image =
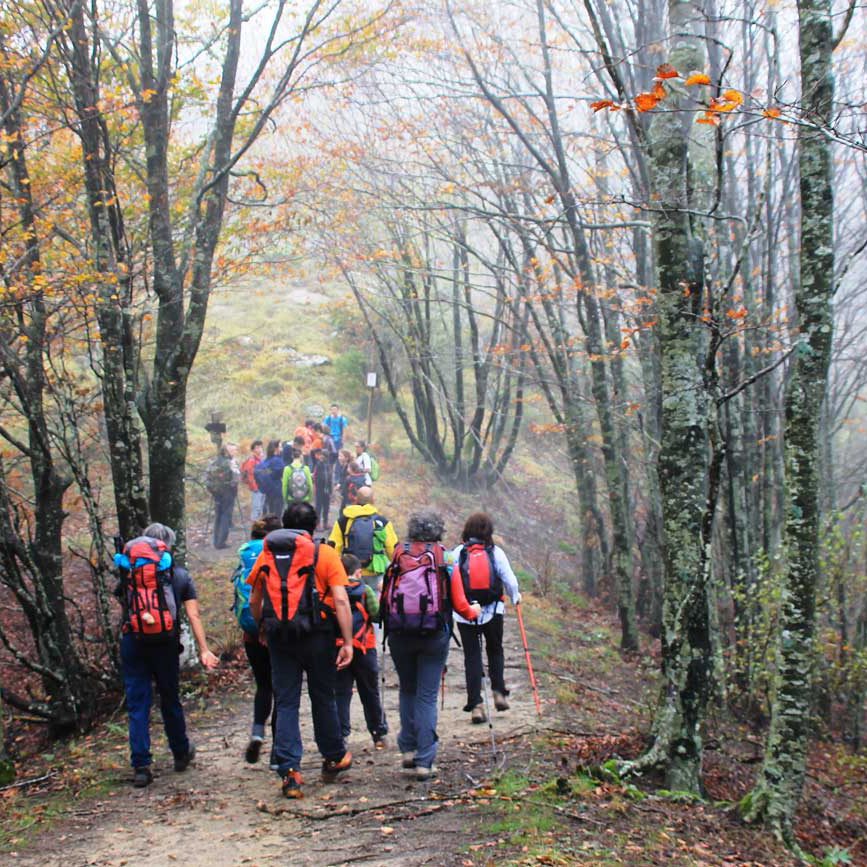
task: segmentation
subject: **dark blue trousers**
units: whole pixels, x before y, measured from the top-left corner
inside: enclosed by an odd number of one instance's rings
[[[121,640],[121,660],[127,707],[131,764],[135,768],[149,766],[152,761],[149,727],[152,701],[152,681],[156,681],[164,727],[171,751],[176,758],[186,755],[189,749],[183,709],[179,697],[179,658],[177,641],[172,640],[158,644],[146,644],[130,634],[124,634]]]

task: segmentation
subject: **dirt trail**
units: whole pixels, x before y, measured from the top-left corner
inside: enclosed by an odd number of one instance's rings
[[[306,696],[302,699],[302,730],[305,748],[302,770],[306,780],[304,800],[289,802],[280,796],[278,778],[263,761],[253,767],[242,762],[252,712],[250,694],[230,698],[228,708],[189,727],[198,751],[195,764],[184,774],[175,774],[157,714],[152,722],[155,758],[155,782],[145,790],[133,790],[128,779],[121,780],[110,798],[88,803],[18,855],[13,864],[72,867],[83,865],[166,865],[177,863],[197,867],[280,864],[300,867],[351,864],[400,866],[460,864],[480,818],[477,804],[459,797],[491,772],[491,749],[488,725],[471,725],[462,708],[465,701],[463,655],[453,644],[449,659],[445,705],[439,716],[439,780],[422,785],[400,769],[395,737],[398,725],[396,673],[388,660],[386,710],[391,730],[389,750],[375,752],[365,728],[360,704],[355,696],[352,708],[354,730],[348,744],[355,757],[354,767],[339,784],[325,785],[318,780],[321,759],[315,749]],[[533,700],[524,668],[509,668],[512,710],[494,715],[495,734],[504,751],[498,763],[526,770],[526,738],[537,724]],[[506,622],[507,664],[523,660],[514,612],[508,612]]]

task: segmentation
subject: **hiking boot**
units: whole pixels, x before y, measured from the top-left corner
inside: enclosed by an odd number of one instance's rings
[[[386,749],[388,744],[386,735],[382,735],[373,737],[374,748],[378,751]]]
[[[402,758],[401,765],[403,769],[413,769],[416,767],[415,754],[412,752],[402,752]]]
[[[420,766],[416,767],[416,780],[420,782],[425,782],[437,777],[438,773],[436,766],[434,765],[430,767],[426,767]]]
[[[144,788],[151,784],[153,780],[153,775],[149,766],[140,767],[134,768],[133,786],[137,788]]]
[[[486,714],[483,705],[477,705],[472,709],[471,720],[472,724],[481,724],[487,721]]]
[[[252,737],[245,751],[244,757],[246,762],[250,764],[255,764],[258,762],[263,741],[262,737]]]
[[[290,799],[298,799],[303,798],[303,793],[302,788],[303,778],[299,770],[289,769],[283,777],[281,785],[281,790],[284,797]]]
[[[503,693],[493,691],[493,697],[494,705],[497,711],[504,711],[509,710],[510,706],[506,697]]]
[[[340,773],[347,771],[352,765],[353,758],[351,753],[347,750],[342,758],[336,761],[325,759],[322,765],[322,777],[324,782],[334,782]]]
[[[175,756],[174,761],[174,770],[177,772],[184,772],[193,760],[196,753],[196,749],[194,745],[190,744],[187,752],[180,756]]]

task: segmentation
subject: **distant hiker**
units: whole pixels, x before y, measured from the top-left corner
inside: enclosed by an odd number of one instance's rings
[[[341,513],[348,505],[356,504],[357,494],[360,488],[370,486],[369,476],[362,472],[356,461],[351,460],[347,467],[341,490],[342,495],[341,502]]]
[[[296,428],[293,435],[293,447],[298,448],[299,440],[303,440],[303,444],[300,446],[302,453],[305,457],[309,453],[311,446],[313,420],[308,419]]]
[[[334,403],[331,406],[329,415],[324,418],[323,423],[327,426],[334,441],[335,446],[338,451],[342,448],[345,431],[349,423],[347,417],[340,414],[338,404]]]
[[[310,440],[310,452],[316,449],[323,449],[323,439],[320,430],[321,425],[313,420],[309,420],[306,424],[308,428]]]
[[[347,577],[342,563],[334,550],[311,537],[316,525],[316,513],[310,503],[289,504],[282,516],[283,529],[269,533],[248,578],[252,588],[250,606],[254,617],[263,627],[269,647],[277,718],[274,754],[274,763],[282,780],[282,794],[289,799],[303,796],[300,768],[303,750],[299,722],[299,711],[302,677],[306,673],[316,744],[323,757],[322,778],[328,783],[352,765],[352,755],[346,748],[341,732],[334,692],[336,673],[350,665],[353,657],[352,616],[346,591]],[[335,620],[343,644],[338,649],[335,644]]]
[[[407,533],[408,541],[399,544],[385,577],[380,606],[384,630],[399,679],[400,731],[398,741],[404,769],[415,769],[417,781],[426,781],[436,774],[435,761],[437,750],[437,701],[441,678],[448,654],[453,609],[470,622],[481,613],[481,605],[467,602],[460,577],[455,570],[450,579],[444,563],[444,550],[440,541],[444,530],[443,517],[430,509],[410,515]]]
[[[323,449],[314,449],[311,453],[313,460],[312,475],[314,491],[314,503],[318,519],[318,529],[327,530],[332,490],[332,474],[328,459]]]
[[[321,423],[317,424],[317,430],[322,440],[322,449],[324,453],[333,476],[333,471],[337,458],[337,448],[327,426]]]
[[[344,553],[341,558],[349,580],[346,590],[352,612],[352,622],[354,654],[351,665],[337,673],[335,692],[338,714],[344,739],[348,738],[351,732],[350,709],[354,682],[363,709],[366,725],[376,749],[383,749],[386,745],[387,725],[382,707],[378,686],[379,670],[373,621],[378,617],[379,605],[377,595],[372,588],[363,581],[360,561],[352,554]]]
[[[364,581],[378,592],[381,588],[382,578],[392,558],[399,539],[392,523],[378,512],[373,504],[374,496],[371,487],[361,486],[356,493],[356,502],[345,507],[332,529],[329,540],[339,554],[351,553],[360,560]]]
[[[334,470],[334,484],[335,488],[341,491],[341,509],[345,505],[344,500],[345,482],[348,470],[348,466],[352,459],[351,451],[342,448],[338,453],[338,457]]]
[[[256,685],[253,709],[253,721],[250,740],[244,754],[246,762],[253,764],[258,761],[265,732],[265,724],[271,715],[272,745],[273,749],[276,716],[272,714],[273,698],[270,659],[266,640],[250,610],[250,586],[247,580],[251,570],[262,549],[265,536],[270,532],[282,527],[281,519],[273,515],[268,515],[253,523],[251,530],[251,539],[243,544],[238,550],[240,561],[232,577],[234,596],[232,610],[242,631],[244,648]]]
[[[521,600],[517,579],[503,550],[493,542],[493,522],[487,514],[479,512],[469,516],[462,531],[463,543],[453,550],[454,575],[459,576],[467,599],[482,606],[481,615],[470,623],[459,614],[455,614],[464,654],[467,701],[463,711],[471,712],[472,723],[485,723],[486,717],[481,693],[483,670],[481,645],[484,638],[494,705],[498,711],[508,710],[508,691],[504,679],[503,628],[504,622],[504,594],[508,596],[514,606]]]
[[[373,480],[371,476],[372,466],[372,459],[367,450],[367,443],[362,440],[355,443],[355,453],[356,451],[355,461],[358,466],[360,471],[366,475],[366,484],[371,485]]]
[[[293,452],[292,461],[283,469],[282,490],[284,504],[305,502],[311,503],[313,499],[313,481],[309,467],[304,463],[301,451],[296,448]]]
[[[256,467],[263,461],[265,455],[262,441],[257,439],[251,443],[250,454],[240,466],[241,479],[245,485],[251,492],[251,507],[250,518],[251,522],[257,521],[264,513],[266,498],[264,493],[260,490],[255,478]]]
[[[308,439],[305,435],[296,434],[291,441],[284,441],[282,448],[282,456],[285,466],[292,462],[294,453],[297,449],[303,456],[306,456],[308,449]]]
[[[152,700],[152,680],[156,681],[165,731],[174,759],[174,771],[184,772],[196,753],[187,736],[184,714],[179,695],[179,634],[180,608],[182,604],[199,649],[202,664],[210,670],[218,666],[218,659],[209,649],[200,616],[195,585],[186,569],[174,565],[171,552],[177,536],[172,529],[159,523],[148,525],[141,536],[128,542],[114,557],[121,576],[116,592],[123,606],[120,653],[127,708],[131,764],[134,770],[133,785],[142,789],[153,781],[149,725]]]
[[[240,476],[240,472],[229,445],[222,445],[217,455],[207,466],[204,484],[214,500],[213,547],[219,549],[228,547],[227,542]]]
[[[278,515],[282,514],[283,506],[282,481],[284,466],[284,462],[280,454],[281,446],[280,441],[272,439],[268,443],[265,460],[256,467],[254,475],[260,490],[265,496],[265,505],[264,510],[266,514]]]

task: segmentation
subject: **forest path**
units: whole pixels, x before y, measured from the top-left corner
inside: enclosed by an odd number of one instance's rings
[[[138,791],[124,778],[111,796],[87,805],[17,856],[14,863],[58,867],[186,864],[190,867],[281,864],[302,867],[351,864],[390,865],[460,865],[482,819],[474,790],[492,771],[492,752],[488,725],[472,725],[462,708],[465,700],[463,654],[452,643],[446,682],[445,706],[439,711],[439,780],[422,785],[400,767],[395,738],[398,726],[396,674],[390,659],[387,663],[386,711],[391,731],[389,749],[376,752],[364,727],[361,707],[356,696],[352,704],[353,731],[348,744],[354,755],[354,766],[339,783],[328,785],[319,782],[320,758],[315,748],[306,696],[302,698],[305,798],[292,802],[281,797],[278,777],[267,768],[268,740],[258,765],[246,765],[241,757],[247,742],[252,711],[251,693],[228,697],[221,713],[203,716],[188,726],[197,750],[196,761],[185,774],[174,773],[157,712],[151,724],[155,753],[154,784]],[[537,730],[537,716],[526,672],[515,613],[507,611],[505,643],[512,708],[507,712],[494,714],[493,724],[499,750],[497,766],[525,771],[531,756],[530,735]]]

